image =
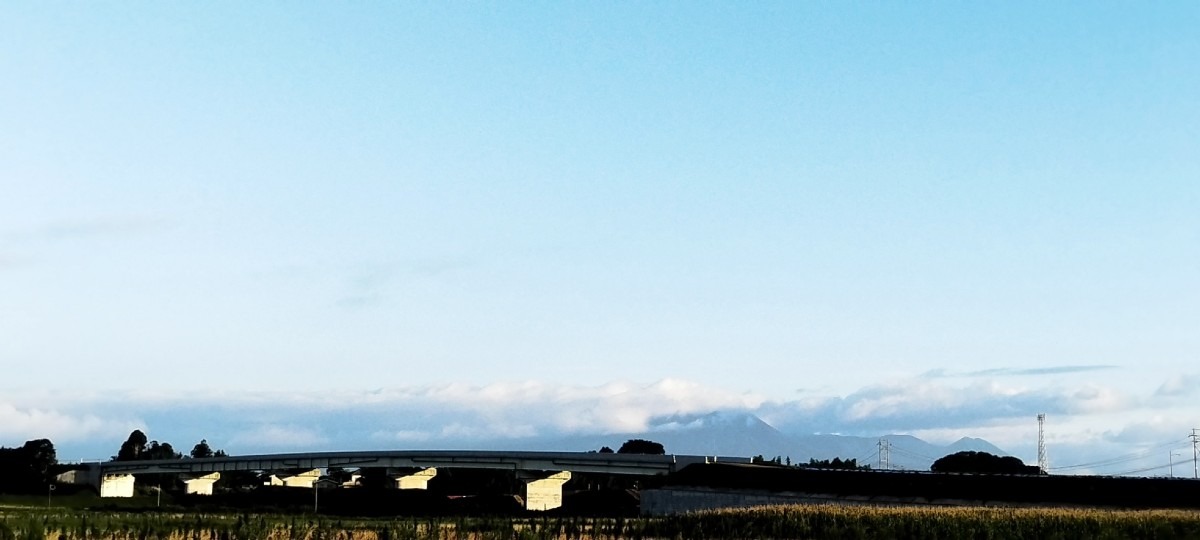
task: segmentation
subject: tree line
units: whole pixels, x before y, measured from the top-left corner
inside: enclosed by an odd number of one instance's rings
[[[117,454],[110,459],[114,461],[134,461],[172,459],[183,459],[183,455],[175,450],[170,443],[147,440],[149,438],[140,430],[134,430],[120,448]],[[188,456],[192,458],[201,458],[224,457],[228,455],[222,450],[213,450],[204,438],[203,439],[193,447]]]
[[[1001,474],[1038,475],[1046,473],[1035,466],[1026,465],[1019,458],[1008,456],[997,456],[988,452],[972,451],[961,451],[938,458],[931,466],[931,472],[952,473]],[[855,458],[843,460],[837,457],[824,460],[810,459],[807,464],[800,463],[793,465],[789,457],[785,458],[778,456],[768,459],[761,455],[757,455],[750,460],[755,464],[787,467],[854,470],[871,470],[871,464],[859,464]]]

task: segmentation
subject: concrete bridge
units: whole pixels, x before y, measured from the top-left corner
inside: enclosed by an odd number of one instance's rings
[[[489,451],[367,451],[273,454],[187,459],[134,461],[113,461],[92,464],[88,475],[99,488],[102,497],[128,497],[133,495],[134,474],[165,473],[183,475],[189,493],[209,495],[221,472],[240,471],[274,472],[333,468],[386,468],[399,489],[424,489],[440,468],[497,469],[513,471],[524,484],[523,498],[528,509],[543,510],[555,508],[562,505],[562,485],[571,478],[571,473],[599,473],[629,475],[652,475],[669,473],[691,464],[720,461],[748,463],[750,458],[739,458],[689,455],[650,455],[582,452]],[[278,480],[280,485],[315,488],[320,477],[312,473]]]

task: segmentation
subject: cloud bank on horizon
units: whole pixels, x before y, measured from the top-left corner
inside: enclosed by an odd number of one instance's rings
[[[570,447],[583,436],[628,436],[682,428],[678,419],[720,411],[752,413],[789,436],[829,433],[859,436],[911,434],[942,445],[962,437],[981,437],[1031,462],[1035,440],[1034,415],[1048,413],[1052,427],[1049,442],[1060,466],[1134,453],[1180,440],[1197,418],[1186,402],[1200,392],[1199,388],[1138,396],[1093,384],[1029,387],[991,378],[953,385],[940,378],[917,378],[900,383],[867,387],[845,396],[808,396],[788,401],[770,400],[760,395],[733,393],[682,379],[665,379],[647,386],[617,381],[599,386],[571,386],[532,381],[475,386],[462,384],[353,391],[169,392],[130,391],[66,395],[54,392],[26,392],[0,403],[0,441],[14,445],[29,438],[51,438],[67,459],[105,458],[132,429],[143,429],[153,439],[170,442],[183,452],[202,438],[232,453],[409,448],[500,448],[580,451],[594,449]]]

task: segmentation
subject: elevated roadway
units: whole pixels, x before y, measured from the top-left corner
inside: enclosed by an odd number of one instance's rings
[[[161,473],[194,474],[234,471],[278,471],[334,467],[349,468],[454,468],[499,469],[518,471],[560,471],[633,475],[649,475],[670,473],[690,464],[723,461],[747,463],[750,459],[688,455],[651,455],[581,452],[491,451],[418,450],[414,451],[362,451],[271,454],[185,459],[135,461],[110,461],[97,464],[101,475]]]

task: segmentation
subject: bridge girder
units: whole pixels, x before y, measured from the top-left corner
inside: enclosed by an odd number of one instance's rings
[[[745,458],[719,458],[689,455],[647,455],[569,452],[442,451],[357,451],[353,452],[324,452],[233,456],[193,459],[103,462],[98,464],[103,474],[133,473],[201,473],[239,471],[269,471],[336,467],[351,468],[383,467],[388,468],[464,468],[543,471],[569,471],[579,473],[598,473],[640,475],[669,473],[689,464],[713,461],[750,461]]]

